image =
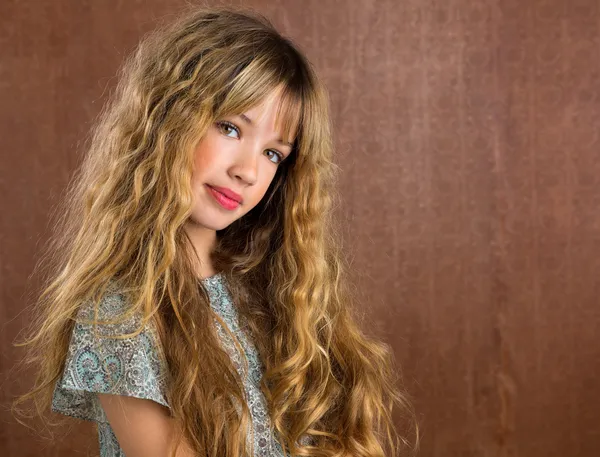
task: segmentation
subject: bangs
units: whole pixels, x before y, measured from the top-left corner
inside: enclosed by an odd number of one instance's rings
[[[310,73],[306,67],[306,63],[302,58],[293,48],[288,48],[285,53],[266,52],[252,58],[244,64],[239,65],[229,77],[224,85],[225,89],[213,111],[215,118],[233,115],[238,115],[258,105],[277,91],[280,97],[275,122],[283,140],[293,144],[299,139],[307,108],[307,98],[314,90]]]
[[[277,127],[282,135],[282,139],[294,145],[296,141],[300,136],[303,117],[303,110],[305,105],[299,93],[295,92],[288,86],[283,88],[281,94],[275,122]]]

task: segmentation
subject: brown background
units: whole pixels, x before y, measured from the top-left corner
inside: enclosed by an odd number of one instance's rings
[[[464,456],[591,457],[600,455],[600,309],[599,305],[600,229],[600,3],[596,0],[450,0],[258,1],[243,2],[263,11],[304,49],[330,88],[343,195],[340,216],[347,220],[347,240],[373,332],[391,343],[414,397],[423,432],[421,457]],[[183,1],[63,1],[3,0],[0,4],[0,210],[0,316],[1,372],[6,374],[20,353],[10,345],[27,319],[23,299],[38,247],[46,239],[48,214],[81,157],[79,148],[108,91],[114,87],[116,69],[141,36],[162,16],[176,11]],[[0,453],[3,457],[80,455],[98,445],[90,423],[77,424],[71,439],[56,444],[36,442],[4,412],[0,412]],[[27,385],[28,379],[9,379],[2,384],[2,403]]]

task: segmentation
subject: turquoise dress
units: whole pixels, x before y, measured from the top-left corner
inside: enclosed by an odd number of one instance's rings
[[[97,423],[100,457],[125,457],[123,452],[101,406],[96,393],[108,393],[148,399],[169,407],[164,394],[168,375],[163,358],[157,350],[155,329],[148,325],[138,336],[119,340],[93,337],[92,325],[76,322],[72,333],[65,368],[55,388],[52,403],[52,411]],[[255,456],[285,456],[272,427],[265,399],[259,387],[264,368],[255,347],[241,330],[238,316],[222,274],[217,274],[202,280],[209,293],[211,307],[222,318],[229,328],[239,339],[249,363],[249,370],[245,385],[254,431],[254,442]],[[120,313],[125,307],[123,296],[113,289],[109,289],[99,305],[99,319],[103,320]],[[215,319],[218,334],[223,345],[232,358],[234,364],[242,377],[243,361],[231,338],[224,330],[220,323]],[[98,333],[121,334],[134,332],[140,321],[132,318],[120,324],[98,326]],[[81,307],[78,317],[93,320],[93,306]]]

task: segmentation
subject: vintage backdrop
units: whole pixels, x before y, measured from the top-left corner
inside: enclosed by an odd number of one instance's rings
[[[423,432],[421,457],[594,457],[600,455],[600,286],[600,3],[596,0],[257,0],[242,2],[264,12],[309,55],[330,89],[343,200],[338,216],[347,221],[347,240],[369,323],[368,330],[391,344],[414,399]],[[9,457],[79,455],[95,451],[96,435],[90,423],[75,423],[70,439],[53,444],[35,440],[4,408],[10,398],[28,385],[28,377],[14,378],[9,372],[20,353],[11,344],[26,321],[25,297],[37,250],[46,238],[48,214],[79,161],[83,141],[109,90],[114,87],[117,68],[139,39],[159,19],[178,10],[184,1],[3,0],[0,4],[0,329],[2,388],[0,418],[0,455]]]

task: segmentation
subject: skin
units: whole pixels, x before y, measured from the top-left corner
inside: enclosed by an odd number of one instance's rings
[[[215,273],[210,261],[210,251],[214,248],[217,230],[221,230],[246,214],[262,200],[274,177],[280,163],[288,157],[292,149],[292,139],[282,139],[280,126],[276,125],[275,119],[280,100],[280,90],[275,90],[262,103],[238,115],[228,116],[216,122],[198,144],[195,151],[192,185],[195,199],[192,213],[185,227],[199,258],[197,273],[200,278],[211,276]],[[242,196],[242,203],[234,210],[224,209],[212,196],[207,184],[231,189]]]

